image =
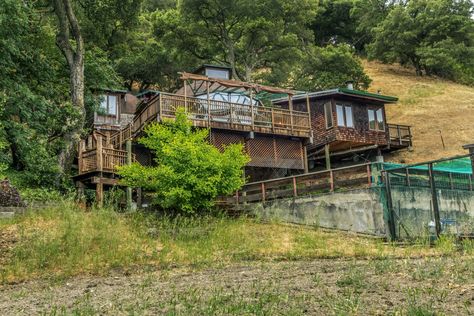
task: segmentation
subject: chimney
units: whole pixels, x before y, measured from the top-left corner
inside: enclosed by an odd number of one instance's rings
[[[348,81],[346,82],[347,88],[347,89],[352,90],[354,89],[353,85],[353,81]]]

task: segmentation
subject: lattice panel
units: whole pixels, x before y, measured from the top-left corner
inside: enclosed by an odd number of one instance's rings
[[[242,135],[220,132],[212,132],[210,136],[211,140],[211,143],[220,150],[222,151],[225,146],[231,144],[239,143],[243,143],[244,139]]]
[[[254,139],[250,139],[245,143],[252,160],[248,165],[258,167],[278,168],[297,169],[304,169],[303,158],[302,143],[298,141],[277,138],[265,137],[257,137]]]

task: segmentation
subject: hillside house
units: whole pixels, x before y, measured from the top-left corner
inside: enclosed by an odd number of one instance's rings
[[[174,93],[149,90],[135,96],[122,90],[100,90],[101,100],[100,107],[94,114],[94,130],[88,137],[80,142],[78,154],[78,175],[74,177],[78,187],[95,186],[100,202],[104,186],[116,185],[118,180],[115,174],[115,168],[135,160],[144,165],[153,164],[152,152],[135,142],[147,124],[174,117],[178,108],[183,106],[195,128],[210,128],[210,142],[219,148],[231,143],[243,143],[251,159],[245,169],[246,176],[251,182],[306,172],[317,162],[323,161],[329,170],[331,163],[356,154],[363,155],[375,151],[379,157],[384,152],[412,146],[410,126],[387,124],[384,105],[396,102],[398,98],[356,90],[351,87],[299,94],[291,90],[234,80],[228,67],[204,65],[192,73],[181,72],[182,87]]]
[[[115,167],[133,159],[145,165],[152,164],[152,156],[149,151],[134,142],[132,148],[133,153],[132,158],[125,149],[126,142],[134,140],[142,135],[144,127],[151,122],[159,122],[166,118],[174,118],[178,107],[184,107],[195,128],[210,128],[210,141],[219,148],[231,143],[243,142],[251,160],[244,171],[250,180],[258,180],[307,171],[306,147],[310,142],[312,134],[308,109],[301,105],[297,110],[293,109],[292,102],[294,91],[251,83],[232,80],[230,69],[225,67],[205,66],[198,69],[197,73],[181,73],[182,87],[173,94],[159,91],[148,91],[140,95],[141,100],[136,107],[133,116],[129,116],[132,107],[127,107],[127,93],[108,90],[101,104],[101,109],[107,109],[106,113],[95,113],[94,130],[86,140],[81,141],[79,146],[78,163],[79,174],[74,178],[79,187],[96,185],[98,196],[102,195],[103,185],[113,185],[118,183],[114,173]],[[271,102],[270,95],[286,95],[288,103],[274,106]]]

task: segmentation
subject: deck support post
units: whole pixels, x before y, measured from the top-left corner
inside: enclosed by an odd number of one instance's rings
[[[329,144],[326,144],[324,148],[325,152],[325,159],[326,165],[326,169],[329,170],[331,169],[330,150]]]
[[[143,197],[142,188],[137,188],[137,208],[141,208],[143,203]]]
[[[101,208],[103,205],[103,183],[99,181],[96,185],[96,199],[97,207]]]
[[[308,173],[309,171],[308,160],[307,151],[307,147],[305,144],[303,147],[303,159],[304,173]]]
[[[129,138],[126,142],[127,160],[127,165],[131,165],[132,163],[132,143],[130,139]],[[132,202],[132,189],[131,187],[127,187],[126,190],[126,199],[127,209],[130,210],[131,210]]]

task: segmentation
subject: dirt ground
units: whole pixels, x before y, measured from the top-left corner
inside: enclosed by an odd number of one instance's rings
[[[103,277],[80,277],[64,280],[46,280],[0,286],[0,315],[30,315],[34,314],[51,315],[75,314],[80,315],[155,315],[159,314],[174,315],[255,315],[302,315],[345,315],[349,314],[370,315],[392,314],[397,315],[470,315],[474,314],[474,258],[453,258],[358,260],[339,260],[323,259],[312,261],[297,261],[250,263],[245,265],[197,271],[170,270],[158,271],[154,268],[147,271],[127,273],[119,272]]]

